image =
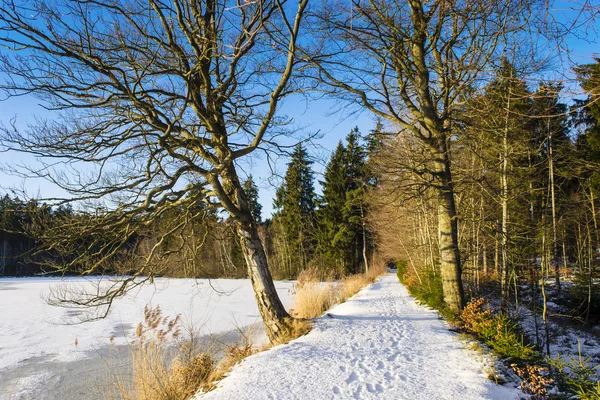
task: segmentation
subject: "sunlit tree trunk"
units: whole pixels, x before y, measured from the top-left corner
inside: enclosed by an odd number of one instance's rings
[[[457,217],[452,179],[450,169],[450,161],[446,149],[445,138],[438,138],[438,145],[442,151],[437,154],[435,160],[435,168],[440,180],[440,187],[438,191],[438,235],[441,266],[441,270],[444,298],[445,302],[451,309],[458,310],[464,306],[464,294],[461,275],[461,267],[459,250],[458,245],[458,232]]]
[[[248,273],[252,283],[258,308],[266,328],[267,335],[272,342],[276,342],[278,338],[287,332],[290,317],[282,303],[276,291],[268,266],[263,246],[254,221],[248,207],[246,195],[233,168],[229,168],[221,174],[222,187],[230,199],[234,202],[234,206],[241,211],[238,215],[233,216],[242,251],[247,265]],[[218,186],[218,182],[212,182],[213,186]]]
[[[509,129],[508,125],[509,121],[511,103],[511,87],[509,87],[506,111],[506,117],[502,140],[502,153],[501,160],[502,164],[501,181],[501,203],[502,211],[501,234],[501,310],[506,311],[508,295],[508,214],[508,139]]]

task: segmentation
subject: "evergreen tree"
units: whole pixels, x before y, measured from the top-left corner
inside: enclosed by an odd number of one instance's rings
[[[294,276],[300,271],[306,267],[314,251],[314,222],[316,209],[313,171],[310,167],[312,163],[305,148],[299,143],[292,154],[283,183],[277,190],[274,205],[277,211],[275,216],[283,227],[283,238],[287,255],[287,264],[286,268],[290,276]]]
[[[347,226],[347,232],[349,271],[353,273],[359,273],[361,264],[365,267],[366,257],[362,257],[365,244],[362,237],[366,235],[365,222],[365,187],[367,182],[365,166],[366,153],[363,147],[360,143],[360,135],[358,128],[354,128],[347,137],[346,160],[347,180],[348,184],[345,205],[343,209],[343,213]]]
[[[329,266],[341,266],[346,267],[346,226],[343,213],[346,201],[346,194],[348,187],[346,168],[346,150],[340,140],[328,163],[324,175],[324,181],[320,182],[323,190],[323,194],[318,213],[319,252]]]
[[[366,150],[368,156],[380,150],[383,144],[383,139],[385,134],[384,131],[384,127],[381,119],[377,119],[375,127],[370,131],[365,140],[366,142]]]
[[[376,122],[375,128],[370,131],[366,138],[366,167],[367,182],[371,189],[376,186],[380,178],[378,168],[375,168],[369,161],[372,157],[374,155],[382,150],[383,146],[385,133],[383,132],[384,127],[382,122],[379,118]]]
[[[576,146],[579,157],[583,163],[583,173],[588,176],[595,191],[600,191],[600,174],[594,166],[594,164],[600,162],[600,96],[599,92],[600,84],[600,58],[595,58],[596,63],[583,65],[575,69],[582,88],[589,94],[585,100],[577,100],[575,106],[576,112],[573,119],[574,125],[580,129],[576,142]]]
[[[327,166],[322,184],[323,190],[323,196],[319,212],[319,251],[328,263],[336,267],[341,265],[346,273],[358,273],[361,269],[361,264],[366,270],[367,266],[366,248],[367,244],[365,192],[368,180],[365,166],[366,154],[365,149],[360,142],[360,135],[358,128],[354,128],[346,138],[347,144],[346,148],[340,141]]]
[[[526,177],[530,170],[529,166],[537,163],[531,159],[532,152],[531,129],[529,116],[531,112],[531,94],[516,68],[507,60],[503,60],[502,65],[497,69],[495,78],[484,89],[482,94],[474,97],[467,107],[467,114],[472,115],[467,124],[473,129],[476,143],[471,145],[477,152],[484,170],[480,180],[491,195],[484,206],[491,232],[494,237],[494,269],[501,278],[502,308],[505,312],[509,298],[509,277],[518,275],[517,266],[525,264],[531,256],[532,251],[523,240],[532,236],[529,232],[523,231],[531,228],[530,213],[531,205],[529,181]]]
[[[248,199],[248,205],[250,209],[251,213],[257,224],[260,224],[262,221],[261,210],[262,212],[262,206],[259,202],[258,197],[258,189],[253,180],[252,174],[250,175],[247,180],[243,183],[243,187]]]

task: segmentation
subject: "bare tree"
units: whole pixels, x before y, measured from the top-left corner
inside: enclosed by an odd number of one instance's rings
[[[534,1],[522,0],[463,0],[459,1],[437,0],[426,2],[415,0],[391,0],[345,1],[325,2],[316,18],[321,22],[319,31],[315,33],[319,55],[311,58],[317,68],[317,78],[329,85],[329,91],[361,106],[403,128],[422,141],[430,154],[428,167],[433,177],[430,187],[436,189],[438,201],[437,214],[438,218],[439,246],[445,302],[456,311],[464,305],[458,242],[457,219],[450,154],[453,133],[452,118],[462,97],[483,78],[507,41],[527,26]]]
[[[9,77],[0,87],[7,96],[35,95],[60,118],[38,121],[23,132],[14,125],[2,128],[2,147],[39,156],[43,165],[18,169],[24,174],[47,178],[68,192],[75,201],[103,202],[100,212],[61,227],[44,236],[48,249],[79,248],[80,256],[64,261],[82,268],[88,273],[96,272],[136,236],[136,228],[171,213],[170,228],[149,251],[136,275],[152,273],[150,267],[163,242],[200,216],[202,207],[225,208],[234,222],[268,336],[273,341],[286,329],[289,316],[275,291],[264,251],[236,167],[239,160],[274,140],[274,132],[281,132],[276,114],[279,101],[295,90],[291,85],[292,71],[297,64],[296,45],[307,0],[104,0],[18,1],[8,0],[0,3],[0,45],[5,49],[0,58],[0,70]],[[135,282],[135,276],[86,301],[85,305],[109,304]]]

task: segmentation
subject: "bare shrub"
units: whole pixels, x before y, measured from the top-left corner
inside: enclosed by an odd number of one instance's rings
[[[555,381],[548,376],[548,368],[533,364],[534,365],[527,364],[521,367],[514,363],[510,365],[514,371],[523,379],[520,386],[524,393],[532,394],[534,399],[545,399],[547,394],[547,388]]]

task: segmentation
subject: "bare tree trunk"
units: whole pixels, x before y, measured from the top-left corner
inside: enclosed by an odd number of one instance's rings
[[[592,236],[590,231],[589,222],[586,222],[588,240],[588,292],[587,305],[585,317],[585,323],[588,324],[589,320],[591,308],[592,295],[593,283],[593,253]]]
[[[494,269],[496,276],[499,276],[499,246],[498,233],[496,232],[494,237],[495,241],[494,263]]]
[[[567,271],[568,265],[568,259],[566,247],[566,234],[565,229],[563,226],[562,233],[562,261],[564,270]]]
[[[545,344],[547,356],[550,356],[550,334],[548,322],[547,294],[545,288],[546,281],[548,274],[549,261],[548,259],[549,254],[546,237],[546,218],[547,202],[542,207],[543,212],[542,217],[542,223],[543,229],[542,242],[541,285],[541,291],[543,302],[542,316],[545,334]]]
[[[436,172],[440,180],[440,187],[438,190],[438,232],[442,282],[443,286],[444,300],[450,309],[457,311],[464,307],[464,292],[462,282],[460,257],[458,243],[458,234],[457,217],[452,180],[450,169],[450,162],[446,148],[445,138],[438,138],[438,146],[440,146],[442,151],[436,154],[435,161]]]
[[[502,218],[501,233],[501,253],[502,257],[501,274],[501,311],[505,312],[507,308],[508,292],[508,264],[507,260],[508,254],[508,172],[508,135],[509,131],[508,124],[510,109],[511,89],[510,86],[507,100],[506,119],[502,143],[503,147],[502,156],[501,193]]]
[[[251,280],[260,314],[265,325],[267,335],[272,343],[288,331],[290,316],[285,309],[276,291],[268,266],[263,246],[254,221],[248,206],[246,195],[233,168],[222,172],[223,188],[236,203],[237,208],[242,211],[234,218],[241,248],[248,268],[248,274]],[[212,186],[217,186],[217,182]]]
[[[419,282],[422,286],[422,282],[423,283],[417,268],[416,267],[413,261],[411,254],[408,250],[404,244],[404,242],[400,236],[396,236],[399,242],[405,251],[409,260],[409,262],[414,271],[415,275],[419,281]]]
[[[271,275],[268,268],[265,253],[253,220],[249,220],[237,222],[237,232],[240,239],[240,243],[248,269],[248,274],[251,280],[259,310],[266,328],[266,332],[271,342],[276,341],[281,334],[286,331],[287,324],[286,321],[290,317],[280,300],[275,288]]]
[[[419,200],[421,211],[424,218],[424,223],[425,235],[427,242],[427,251],[429,259],[430,265],[434,274],[436,273],[435,268],[434,249],[434,245],[432,242],[432,236],[430,231],[429,220],[423,199],[420,196]]]
[[[548,117],[547,124],[548,148],[549,148],[548,159],[549,174],[551,199],[552,219],[552,241],[551,252],[552,250],[551,259],[551,264],[554,265],[556,286],[557,290],[560,291],[561,287],[559,265],[557,261],[557,228],[556,205],[555,191],[554,170],[553,149],[552,132],[550,128],[550,120]]]
[[[488,268],[487,251],[487,247],[486,242],[484,237],[482,248],[483,269],[484,277],[487,277],[488,273]]]
[[[539,344],[540,340],[539,333],[539,328],[537,312],[538,312],[538,284],[537,267],[537,263],[535,262],[531,266],[531,279],[532,301],[532,312],[534,320],[535,334],[536,342],[535,340],[535,345],[539,350]]]
[[[593,246],[594,252],[593,251],[594,256],[594,261],[596,261],[597,253],[597,251],[600,247],[600,231],[598,227],[598,224],[594,198],[595,194],[592,188],[590,186],[590,202],[592,215],[592,219],[594,228],[594,234],[596,242],[594,248]]]

